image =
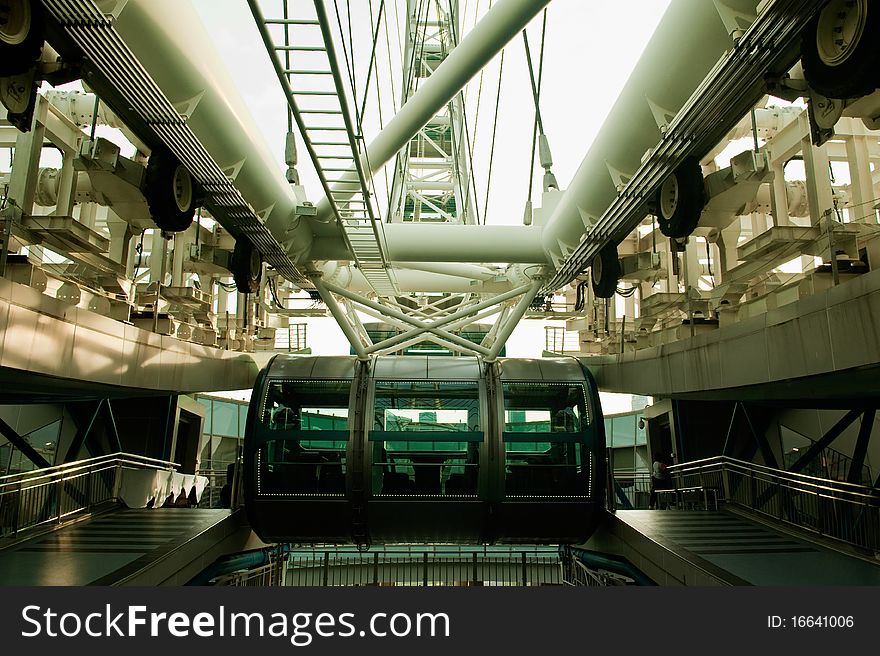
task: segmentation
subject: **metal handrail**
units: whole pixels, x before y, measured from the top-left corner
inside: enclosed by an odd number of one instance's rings
[[[828,479],[792,472],[777,469],[763,465],[740,460],[726,456],[715,456],[709,458],[670,466],[669,470],[671,474],[685,475],[697,470],[711,466],[722,466],[739,467],[745,470],[759,472],[785,479],[790,479],[820,489],[846,492],[876,499],[878,493],[872,492],[873,488],[863,485]]]
[[[207,483],[202,493],[200,501],[200,506],[208,508],[220,508],[220,492],[226,483],[227,472],[225,466],[221,469],[200,470],[199,474],[207,478]]]
[[[669,468],[678,488],[698,477],[699,486],[715,488],[718,499],[747,508],[751,511],[770,517],[776,521],[794,526],[849,545],[861,552],[880,555],[880,494],[875,488],[784,471],[723,456],[718,456],[697,461],[675,465]]]
[[[825,446],[817,455],[817,460],[819,455],[829,454],[843,461],[847,470],[851,467],[852,459],[850,456],[829,446]],[[795,434],[808,441],[813,446],[818,440],[808,436],[801,432],[784,424],[780,424],[780,428],[783,428]],[[870,465],[863,464],[861,474],[867,473],[867,480],[872,480]],[[830,471],[826,465],[824,468],[829,475],[829,480],[840,480],[830,478]]]
[[[383,585],[396,580],[387,576],[387,569],[400,568],[410,573],[405,579],[411,584],[427,586],[468,583],[482,585],[537,585],[561,583],[561,560],[557,549],[524,548],[499,551],[457,551],[450,547],[446,549],[433,546],[428,549],[419,549],[409,552],[387,551],[358,552],[346,549],[312,549],[292,550],[287,559],[288,585],[301,586]],[[536,567],[555,568],[549,572],[532,571]]]
[[[29,471],[0,476],[0,488],[10,483],[16,483],[25,478],[34,479],[53,476],[66,473],[72,473],[93,467],[99,464],[106,462],[153,466],[163,469],[174,469],[178,467],[177,463],[121,452],[96,457]]]
[[[216,577],[213,581],[213,586],[238,587],[264,587],[277,586],[281,585],[282,573],[281,564],[274,562],[257,568],[226,574]]]
[[[29,529],[54,523],[59,524],[66,518],[85,512],[90,512],[94,507],[119,500],[122,471],[137,469],[172,472],[179,466],[175,463],[126,453],[117,453],[6,476],[0,478],[0,536],[15,536],[23,529]]]

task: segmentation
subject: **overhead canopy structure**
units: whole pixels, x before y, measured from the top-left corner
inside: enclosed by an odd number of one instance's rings
[[[372,342],[358,317],[361,312],[397,326],[403,335],[388,348],[420,337],[455,351],[493,360],[537,293],[551,294],[583,272],[603,248],[614,245],[646,215],[648,198],[688,158],[713,146],[763,92],[763,78],[782,75],[798,60],[796,41],[822,1],[673,0],[614,107],[566,191],[552,194],[553,206],[542,209],[533,226],[476,226],[469,190],[467,129],[462,124],[461,88],[549,4],[549,0],[500,0],[464,35],[456,2],[422,11],[423,3],[407,2],[406,64],[400,110],[368,145],[363,131],[346,52],[340,55],[336,40],[340,35],[322,0],[305,3],[248,1],[284,93],[298,135],[319,175],[324,198],[312,197],[277,165],[192,6],[185,0],[43,0],[52,34],[80,51],[97,75],[96,84],[113,108],[148,146],[166,147],[184,164],[204,191],[206,208],[243,244],[256,249],[264,261],[297,286],[318,291],[361,359],[386,347]],[[456,336],[455,328],[496,313],[499,321],[478,345]],[[373,175],[394,161],[393,190],[390,208],[377,207]],[[420,313],[401,296],[448,294],[455,302]],[[288,165],[297,163],[289,144]]]

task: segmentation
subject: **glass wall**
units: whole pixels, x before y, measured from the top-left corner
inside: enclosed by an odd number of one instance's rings
[[[647,453],[647,440],[642,411],[637,411],[629,413],[608,416],[604,418],[607,447],[611,450],[613,461],[613,470],[618,471],[649,471],[651,465],[650,454]]]
[[[202,472],[216,471],[225,472],[227,466],[235,461],[240,443],[244,436],[248,407],[248,402],[205,395],[198,395],[195,399],[205,407],[205,418],[203,424],[203,444],[199,467]]]
[[[438,382],[376,381],[373,423],[369,436],[372,450],[372,491],[377,496],[476,496],[479,470],[479,449],[484,437],[480,420],[478,383],[466,382]]]
[[[54,464],[56,459],[58,446],[64,426],[64,417],[62,416],[20,436],[40,455],[50,464]],[[39,467],[4,437],[0,437],[0,476],[2,476],[35,470]],[[57,407],[39,406],[50,412],[57,414]],[[83,458],[89,457],[83,454]]]
[[[590,456],[586,448],[587,430],[591,424],[583,384],[547,383],[503,383],[504,410],[505,492],[506,497],[563,496],[585,496],[589,495]]]
[[[261,409],[261,430],[272,437],[261,446],[259,452],[258,493],[265,494],[343,496],[345,492],[346,452],[349,433],[349,400],[351,381],[286,381],[270,383],[265,402]]]

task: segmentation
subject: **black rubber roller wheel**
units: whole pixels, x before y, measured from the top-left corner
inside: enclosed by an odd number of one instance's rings
[[[200,201],[200,191],[197,183],[184,165],[180,163],[174,155],[164,148],[158,148],[151,153],[144,178],[143,192],[148,204],[154,221],[159,228],[166,232],[180,232],[186,230],[192,223],[196,207]]]
[[[684,238],[690,235],[696,228],[705,203],[705,194],[703,177],[699,161],[694,158],[687,158],[676,171],[665,179],[656,192],[654,201],[659,227],[663,235],[674,238]]]
[[[814,91],[828,98],[845,99],[868,95],[880,86],[880,3],[870,0],[830,0],[806,27],[802,37],[801,48],[802,65],[807,82]]]
[[[616,245],[612,244],[606,244],[593,259],[591,266],[591,284],[594,295],[599,298],[612,298],[616,292],[620,273],[620,269]]]
[[[44,41],[44,25],[42,4],[36,0],[0,0],[0,77],[7,77],[27,72],[39,59]]]
[[[247,294],[259,292],[262,270],[262,256],[246,237],[241,237],[236,241],[230,262],[230,266],[237,289],[240,293]]]

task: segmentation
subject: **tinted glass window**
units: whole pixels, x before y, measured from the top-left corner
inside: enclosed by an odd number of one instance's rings
[[[579,432],[585,430],[590,424],[583,384],[545,382],[543,383],[503,383],[505,417],[505,432]]]
[[[479,389],[476,383],[440,382],[376,381],[373,428],[369,435],[372,451],[372,491],[376,496],[475,496],[477,492],[480,444],[483,440],[479,408]]]
[[[298,430],[311,431],[334,430],[348,430],[349,399],[351,381],[282,381],[270,383],[261,417],[263,425],[272,430]]]
[[[278,436],[261,444],[258,456],[258,490],[260,494],[275,495],[299,495],[344,496],[347,459],[348,424],[350,381],[312,381],[279,381],[270,383],[261,413],[262,426]]]
[[[345,492],[346,452],[347,442],[343,440],[303,439],[276,439],[264,443],[259,450],[258,490],[260,494],[343,496]]]
[[[479,442],[377,440],[372,442],[373,468],[373,494],[381,496],[393,495],[446,496],[475,496],[477,492],[479,457]]]
[[[472,432],[480,430],[479,393],[477,383],[386,381],[376,381],[373,430],[400,432]]]
[[[502,387],[504,398],[505,425],[503,435],[505,455],[505,495],[509,497],[544,497],[548,496],[579,497],[589,495],[590,457],[585,445],[586,429],[590,422],[582,384],[540,383],[504,383]]]

